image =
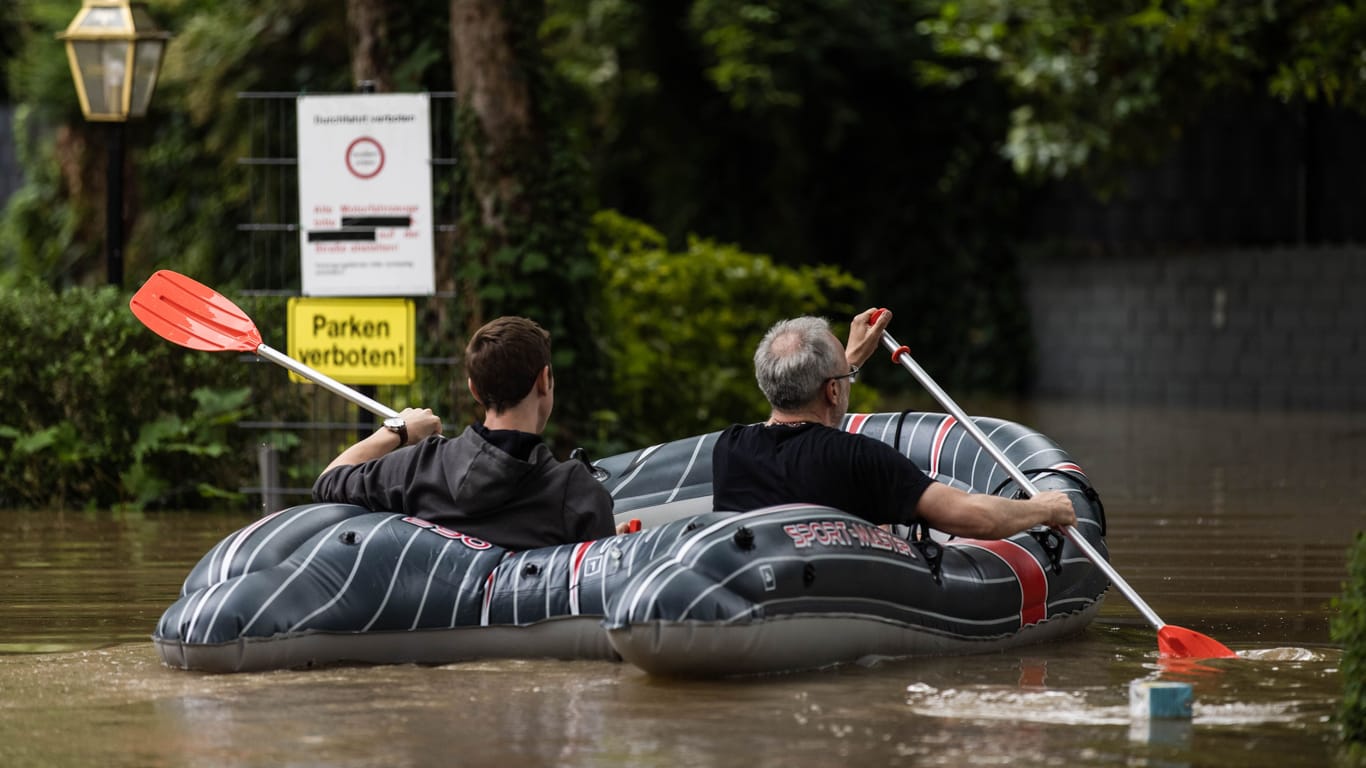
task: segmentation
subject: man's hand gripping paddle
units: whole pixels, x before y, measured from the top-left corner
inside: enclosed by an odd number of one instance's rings
[[[1236,653],[1212,638],[1195,631],[1166,623],[1155,612],[1074,526],[1065,526],[1064,533],[1109,579],[1157,631],[1159,653],[1165,659],[1199,659],[1236,657]],[[1031,498],[1038,494],[1038,489],[1005,455],[912,358],[907,347],[900,345],[887,331],[881,333],[882,344],[891,352],[893,361],[905,367],[948,413],[952,415]],[[878,310],[868,320],[872,326],[885,310]]]

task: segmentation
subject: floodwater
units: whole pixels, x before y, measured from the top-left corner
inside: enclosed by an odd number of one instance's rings
[[[1095,624],[1074,640],[1002,654],[893,661],[802,674],[724,681],[679,681],[650,678],[629,665],[602,662],[502,661],[435,666],[346,667],[236,675],[207,675],[163,668],[148,637],[191,565],[222,536],[251,520],[251,515],[0,512],[6,545],[0,553],[0,766],[351,766],[494,765],[724,766],[933,765],[1322,766],[1335,761],[1341,651],[1329,642],[1330,599],[1341,591],[1347,546],[1366,521],[1366,487],[1357,480],[1366,457],[1366,414],[1240,413],[1035,404],[978,411],[1021,421],[1056,438],[1086,468],[1107,507],[1112,563],[1167,621],[1211,635],[1240,652],[1240,658],[1176,667],[1159,663],[1153,631],[1113,590]],[[1144,679],[1183,680],[1195,686],[1193,721],[1131,721],[1128,711],[1128,685]]]

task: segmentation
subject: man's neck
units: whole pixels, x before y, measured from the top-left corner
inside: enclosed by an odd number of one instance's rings
[[[826,418],[826,414],[820,413],[812,409],[789,411],[773,409],[767,424],[785,424],[789,425],[796,424],[812,423],[833,426]]]
[[[534,434],[539,434],[541,429],[535,408],[524,407],[531,398],[528,398],[516,407],[496,413],[489,411],[485,414],[484,425],[489,430],[514,430]]]

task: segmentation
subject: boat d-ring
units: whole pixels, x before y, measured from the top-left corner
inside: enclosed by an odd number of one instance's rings
[[[937,585],[942,585],[942,561],[943,547],[931,537],[928,528],[921,522],[916,522],[911,525],[908,540],[920,553],[925,560],[933,579]]]
[[[1054,574],[1060,574],[1062,570],[1061,556],[1065,540],[1056,530],[1047,527],[1031,529],[1027,532],[1040,544],[1048,558],[1050,569]]]

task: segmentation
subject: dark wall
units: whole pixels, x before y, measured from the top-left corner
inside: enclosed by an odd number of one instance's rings
[[[1154,165],[1129,170],[1117,192],[1105,197],[1076,183],[1060,185],[1039,196],[1031,224],[1036,245],[1022,263],[1036,352],[1035,392],[1046,397],[1182,406],[1349,409],[1366,407],[1366,242],[1366,118],[1350,112],[1241,96],[1215,103]]]
[[[1024,272],[1036,353],[1036,394],[1046,397],[1131,403],[1266,408],[1357,409],[1366,405],[1366,247],[1305,247],[1246,249],[1103,248],[1062,250],[1026,259]]]
[[[1104,195],[1076,183],[1058,185],[1041,196],[1031,218],[1031,234],[1036,237],[1112,243],[1176,243],[1184,245],[1258,245],[1366,242],[1366,141],[1366,118],[1351,111],[1247,97],[1228,97],[1211,106],[1154,165],[1129,172]]]
[[[16,153],[13,131],[14,106],[7,104],[0,104],[0,208],[4,207],[9,198],[22,183],[22,177]]]

